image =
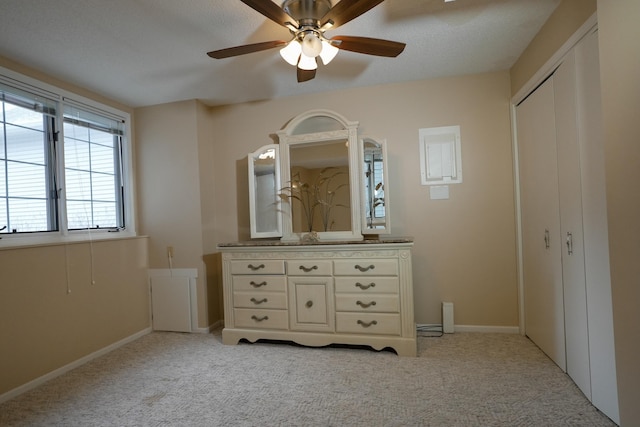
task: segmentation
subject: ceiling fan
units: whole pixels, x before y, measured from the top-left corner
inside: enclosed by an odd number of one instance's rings
[[[384,0],[339,0],[336,4],[335,0],[284,0],[281,7],[270,0],[240,0],[244,3],[266,17],[290,30],[293,37],[290,41],[276,40],[245,45],[212,51],[206,54],[213,58],[220,59],[281,47],[280,54],[289,63],[297,67],[297,81],[304,82],[313,79],[316,74],[318,55],[326,66],[341,49],[365,54],[388,57],[396,57],[404,50],[405,44],[398,42],[373,38],[352,36],[336,36],[328,39],[324,33],[346,23],[363,14],[382,2]]]

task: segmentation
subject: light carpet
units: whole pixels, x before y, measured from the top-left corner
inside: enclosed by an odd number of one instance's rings
[[[399,357],[392,352],[349,347],[310,348],[282,343],[241,343],[236,346],[222,346],[220,331],[209,334],[152,333],[0,405],[0,425],[5,426],[568,426],[616,426],[587,400],[571,380],[526,337],[512,334],[458,333],[436,338],[418,337],[418,358]]]

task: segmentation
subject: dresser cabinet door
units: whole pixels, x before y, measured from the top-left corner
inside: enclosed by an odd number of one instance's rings
[[[289,297],[290,329],[300,331],[317,331],[330,332],[334,331],[333,306],[333,281],[332,277],[289,277]]]

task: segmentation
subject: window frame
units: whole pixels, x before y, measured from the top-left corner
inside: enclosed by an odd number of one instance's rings
[[[51,157],[55,163],[52,168],[48,168],[47,174],[50,179],[55,179],[57,187],[63,190],[58,192],[53,210],[57,210],[57,218],[48,218],[49,221],[57,221],[57,230],[19,233],[0,233],[0,249],[7,247],[62,243],[72,241],[87,241],[101,239],[112,239],[136,236],[135,185],[133,170],[133,157],[131,115],[127,112],[41,81],[0,66],[0,82],[18,89],[45,96],[56,102],[55,128],[57,135]],[[116,199],[121,199],[121,211],[116,214],[123,219],[124,227],[68,229],[66,198],[65,162],[64,157],[64,111],[67,104],[75,108],[123,122],[123,133],[120,137],[119,146],[121,191],[116,195]],[[48,209],[50,214],[53,209]]]

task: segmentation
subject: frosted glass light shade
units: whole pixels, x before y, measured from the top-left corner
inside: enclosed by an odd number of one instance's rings
[[[306,70],[313,70],[317,69],[317,65],[315,57],[309,57],[307,56],[303,53],[300,57],[300,59],[297,65],[299,69]]]
[[[298,65],[298,60],[302,51],[300,43],[296,40],[293,40],[287,44],[284,48],[280,49],[280,54],[285,61],[294,66]]]
[[[316,34],[312,32],[308,32],[304,37],[302,41],[302,51],[306,56],[314,58],[318,56],[323,48],[322,43]]]
[[[322,44],[322,49],[320,55],[322,61],[325,66],[330,63],[338,53],[339,49],[323,39]]]

